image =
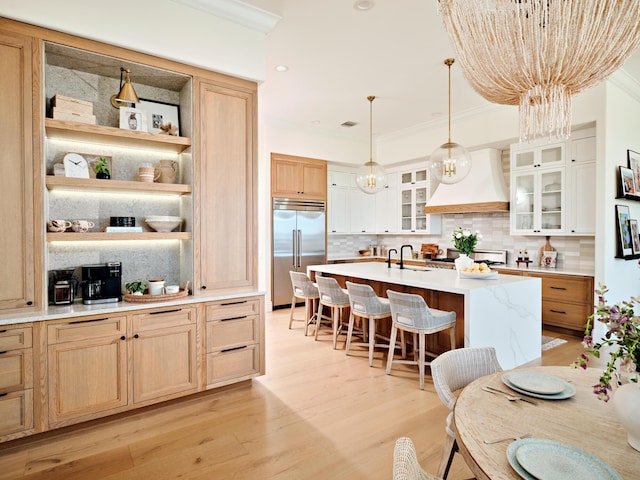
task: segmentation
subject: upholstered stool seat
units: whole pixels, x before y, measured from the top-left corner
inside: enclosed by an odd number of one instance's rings
[[[308,278],[306,274],[299,272],[290,271],[290,276],[292,284],[293,293],[289,323],[290,330],[294,321],[301,321],[305,322],[305,336],[308,335],[308,329],[310,324],[316,321],[316,312],[315,303],[319,298],[319,292],[317,286]],[[305,318],[294,318],[294,312],[296,305],[296,299],[304,300],[305,304]]]

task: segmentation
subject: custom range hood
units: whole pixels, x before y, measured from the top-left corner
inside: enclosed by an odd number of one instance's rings
[[[426,214],[453,213],[482,212],[503,212],[509,210],[509,195],[505,182],[501,164],[501,154],[499,150],[493,149],[478,150],[470,153],[472,160],[471,171],[463,180],[455,184],[439,184],[424,209]]]

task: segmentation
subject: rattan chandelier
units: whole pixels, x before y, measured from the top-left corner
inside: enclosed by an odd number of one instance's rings
[[[520,141],[543,137],[569,137],[571,125],[571,96],[596,85],[620,67],[638,44],[640,37],[640,0],[439,0],[441,14],[447,31],[455,49],[465,76],[475,91],[491,102],[508,105],[519,105]]]

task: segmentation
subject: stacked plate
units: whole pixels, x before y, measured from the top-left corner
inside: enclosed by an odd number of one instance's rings
[[[575,388],[569,383],[557,377],[537,372],[513,370],[502,375],[502,379],[503,383],[512,389],[520,393],[533,397],[550,400],[560,400],[569,398],[575,395]]]
[[[511,443],[507,449],[508,460],[513,469],[525,480],[622,480],[619,474],[603,461],[588,452],[568,444],[552,440],[536,438],[526,438]]]

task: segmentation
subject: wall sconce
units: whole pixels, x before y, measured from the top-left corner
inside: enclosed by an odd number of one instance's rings
[[[111,97],[111,103],[114,108],[119,108],[129,103],[136,103],[140,101],[131,83],[130,76],[131,71],[121,66],[120,90],[118,94]]]

